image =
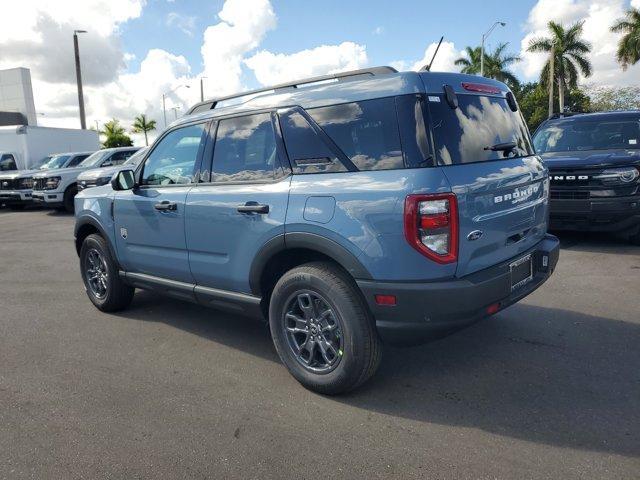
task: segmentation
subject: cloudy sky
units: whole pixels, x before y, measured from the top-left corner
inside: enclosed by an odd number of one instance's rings
[[[507,21],[507,27],[495,29],[487,43],[489,49],[501,42],[509,42],[511,51],[522,55],[523,61],[513,70],[524,81],[537,79],[544,58],[525,51],[531,37],[545,34],[545,25],[551,19],[566,23],[585,20],[585,38],[593,44],[591,59],[595,72],[589,83],[623,85],[640,84],[640,64],[623,73],[614,60],[617,38],[608,28],[632,4],[640,9],[640,0],[495,0],[446,2],[430,0],[325,0],[318,2],[287,0],[22,0],[0,18],[0,68],[30,67],[40,125],[79,127],[72,40],[73,29],[89,30],[79,37],[88,125],[118,117],[127,126],[138,113],[145,113],[162,125],[162,93],[178,87],[167,99],[169,121],[200,99],[200,78],[204,76],[205,98],[297,78],[376,65],[392,65],[400,69],[418,69],[429,59],[441,34],[446,37],[434,65],[434,70],[455,70],[454,62],[466,45],[477,45],[483,32],[496,20]]]

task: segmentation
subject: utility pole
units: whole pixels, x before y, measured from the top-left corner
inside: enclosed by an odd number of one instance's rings
[[[550,53],[549,68],[549,80],[548,78],[549,86],[549,98],[548,103],[549,115],[549,119],[553,114],[553,101],[554,79],[554,72],[555,50],[555,45],[553,45]]]
[[[169,91],[162,94],[162,101],[163,113],[164,125],[165,129],[167,125],[166,108],[166,100],[167,96],[182,87],[189,88],[191,86],[187,85],[182,84],[184,85],[179,85],[173,89]]]
[[[207,77],[200,77],[200,90],[201,102],[204,101],[204,97],[203,80],[205,78],[209,78]]]
[[[481,64],[480,71],[480,76],[484,76],[484,46],[486,38],[491,34],[495,27],[499,25],[503,27],[506,26],[506,22],[496,21],[485,34],[482,35],[481,46],[481,56],[480,60]]]
[[[85,107],[84,106],[83,92],[81,72],[79,52],[78,39],[78,33],[88,33],[84,30],[74,30],[73,38],[74,44],[75,62],[78,96],[80,119],[81,125],[81,129],[86,129]]]

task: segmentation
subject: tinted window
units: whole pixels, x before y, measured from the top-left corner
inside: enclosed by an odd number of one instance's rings
[[[110,159],[109,160],[111,165],[118,165],[122,164],[130,157],[136,152],[134,151],[128,150],[126,151],[118,151],[112,155]]]
[[[405,95],[396,97],[396,106],[403,153],[405,165],[408,167],[419,167],[434,166],[435,160],[432,154],[428,138],[428,127],[426,109],[425,104],[423,99],[414,95]]]
[[[173,130],[163,137],[147,158],[143,168],[142,185],[161,185],[184,184],[192,183],[193,179],[194,168],[200,151],[204,143],[205,124],[197,124]]]
[[[459,107],[453,110],[441,96],[429,96],[429,108],[432,120],[435,145],[438,162],[442,165],[469,163],[525,156],[533,153],[528,131],[520,112],[512,112],[504,98],[475,95],[458,94]],[[516,143],[512,150],[496,150],[484,149],[503,143]],[[441,101],[433,101],[434,97]]]
[[[309,173],[330,172],[347,171],[345,167],[317,134],[303,115],[296,111],[291,111],[279,116],[288,155],[296,173]]]
[[[99,166],[102,161],[112,153],[112,149],[107,149],[103,150],[99,150],[90,155],[84,160],[81,162],[80,166],[87,168],[95,167]]]
[[[71,159],[67,165],[65,166],[68,167],[73,167],[78,165],[90,155],[78,155]]]
[[[0,171],[5,171],[14,170],[18,169],[14,158],[13,155],[8,154],[4,154],[0,159]]]
[[[400,168],[404,168],[394,98],[380,99],[309,109],[308,113],[360,170],[376,170]]]
[[[570,119],[551,122],[542,127],[536,134],[534,140],[535,149],[539,153],[590,150],[633,149],[640,149],[640,118],[609,118],[603,119]]]
[[[217,129],[213,160],[213,181],[257,181],[269,179],[273,179],[277,160],[275,136],[270,113],[252,115],[233,118],[220,121]]]

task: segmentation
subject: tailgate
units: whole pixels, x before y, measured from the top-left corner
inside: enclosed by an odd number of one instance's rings
[[[450,182],[453,192],[457,195],[459,215],[459,250],[456,276],[460,277],[489,267],[514,257],[532,247],[544,237],[547,227],[548,193],[548,178],[546,170],[537,156],[508,159],[442,167],[443,172]]]

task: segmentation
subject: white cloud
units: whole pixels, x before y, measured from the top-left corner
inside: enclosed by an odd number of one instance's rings
[[[539,0],[530,12],[525,27],[525,35],[521,42],[521,56],[523,60],[518,68],[527,79],[532,80],[537,78],[546,60],[546,54],[532,53],[526,51],[532,38],[544,36],[548,36],[547,23],[551,20],[561,23],[567,26],[577,21],[584,21],[584,39],[591,43],[593,48],[589,58],[592,64],[594,74],[586,81],[593,83],[616,85],[640,84],[640,65],[632,66],[624,73],[614,58],[620,34],[610,32],[610,27],[618,19],[623,17],[628,5],[625,0]],[[640,0],[634,0],[635,4],[640,5]]]
[[[372,32],[373,35],[380,35],[384,33],[384,27],[380,26],[377,26]]]
[[[364,67],[367,63],[366,47],[352,42],[344,42],[338,45],[324,45],[311,49],[304,50],[290,54],[277,54],[267,51],[261,51],[245,60],[245,64],[253,71],[258,81],[264,85],[271,85],[287,81],[320,75],[358,69]]]
[[[631,6],[635,8],[640,9],[640,0],[631,0]]]
[[[446,72],[457,72],[461,69],[455,65],[455,60],[465,55],[465,50],[457,50],[454,43],[443,41],[440,47],[431,67],[431,71]],[[409,70],[418,71],[431,62],[438,44],[436,41],[427,46],[422,58],[417,61],[398,60],[390,62],[390,66],[399,71],[405,71]]]
[[[209,95],[220,95],[235,92],[242,89],[241,77],[243,59],[248,53],[257,48],[268,31],[275,28],[277,19],[269,0],[227,0],[218,15],[221,22],[206,29],[204,35],[204,40],[201,50],[204,66],[204,75],[208,77],[207,90]]]
[[[168,12],[166,19],[166,25],[169,27],[173,27],[177,28],[190,37],[193,37],[196,26],[196,17],[194,16],[183,15],[176,12]]]

